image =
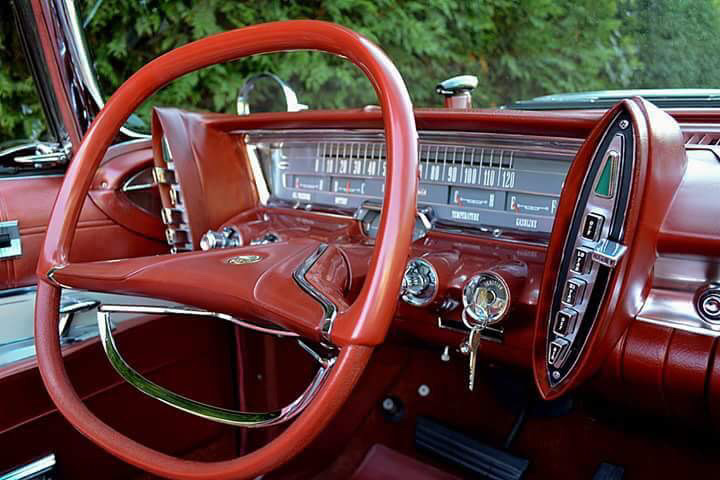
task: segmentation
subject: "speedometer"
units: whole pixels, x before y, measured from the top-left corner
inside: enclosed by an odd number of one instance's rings
[[[417,206],[432,210],[433,229],[474,233],[491,233],[497,237],[511,236],[545,243],[549,238],[565,176],[580,144],[580,140],[502,134],[459,132],[420,132]],[[269,181],[273,201],[299,208],[324,209],[352,213],[368,202],[381,204],[385,193],[386,147],[382,134],[373,132],[329,131],[320,136],[313,131],[293,131],[248,133],[248,142],[259,155]],[[368,236],[375,237],[375,217],[371,216],[362,226]]]

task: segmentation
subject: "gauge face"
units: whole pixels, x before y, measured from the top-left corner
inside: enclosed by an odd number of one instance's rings
[[[463,289],[463,303],[465,308],[465,312],[476,322],[480,323],[493,324],[499,322],[504,317],[508,310],[510,302],[510,295],[507,285],[503,279],[496,274],[491,272],[485,272],[472,277]]]

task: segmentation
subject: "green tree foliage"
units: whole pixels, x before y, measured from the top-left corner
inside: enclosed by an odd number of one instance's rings
[[[28,138],[33,139],[41,137],[45,131],[43,114],[32,77],[25,62],[21,44],[15,30],[15,22],[7,6],[1,6],[0,11],[0,143],[8,140]]]
[[[716,0],[639,0],[635,11],[629,17],[633,20],[628,22],[628,30],[632,33],[643,56],[643,62],[636,75],[638,88],[673,88],[702,87],[715,88],[720,87],[720,68],[717,61],[717,55],[720,50],[720,2]]]
[[[711,64],[711,52],[719,51],[720,0],[483,0],[268,0],[261,2],[214,0],[76,0],[103,92],[111,93],[138,68],[176,46],[225,30],[270,21],[293,19],[318,19],[336,22],[362,33],[380,45],[399,67],[416,106],[440,106],[441,100],[434,92],[435,83],[454,74],[473,73],[481,79],[474,97],[476,106],[494,106],[547,93],[637,87],[718,86],[718,68]],[[168,85],[138,110],[146,121],[152,105],[168,105],[210,111],[233,112],[238,88],[249,74],[268,70],[287,80],[297,90],[300,101],[314,108],[335,108],[377,103],[373,89],[358,69],[341,59],[313,51],[258,56],[192,73]],[[37,136],[40,111],[32,95],[33,86],[10,38],[11,21],[4,14],[0,20],[0,138]]]
[[[262,4],[208,0],[190,4],[176,0],[145,2],[126,0],[101,5],[87,27],[88,43],[94,46],[96,63],[104,91],[112,91],[135,70],[160,53],[192,40],[228,29],[275,20],[309,18],[336,22],[362,33],[383,47],[398,66],[409,88],[414,103],[420,105],[440,105],[440,100],[434,92],[436,82],[457,73],[476,73],[482,79],[477,98],[480,105],[494,105],[547,92],[602,88],[609,84],[627,83],[633,65],[627,48],[617,48],[621,40],[615,32],[620,24],[615,3],[590,0],[494,0],[485,2],[461,0],[344,0],[293,2],[271,0]],[[231,111],[238,86],[250,72],[269,70],[288,80],[297,89],[301,100],[314,108],[328,108],[376,103],[375,94],[362,74],[346,61],[324,54],[304,52],[261,56],[189,75],[176,82],[155,98],[152,103],[171,104],[217,111]],[[85,4],[86,15],[95,4],[94,0]],[[624,69],[609,68],[615,64],[624,65]]]

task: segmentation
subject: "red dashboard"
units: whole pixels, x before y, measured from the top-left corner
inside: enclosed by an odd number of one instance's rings
[[[565,179],[551,239],[544,241],[510,239],[469,231],[429,230],[412,245],[412,257],[427,259],[435,269],[439,282],[432,298],[420,307],[399,300],[393,332],[406,334],[455,351],[468,334],[462,323],[463,289],[476,273],[510,268],[521,272],[522,281],[513,282],[510,312],[497,329],[488,329],[479,354],[483,361],[499,362],[534,369],[541,392],[550,399],[590,379],[610,396],[624,397],[623,389],[602,387],[630,384],[644,394],[659,390],[664,394],[647,396],[662,401],[672,395],[682,395],[710,405],[716,388],[711,380],[717,326],[696,311],[696,297],[717,279],[717,265],[712,257],[720,232],[705,201],[719,184],[720,164],[713,146],[684,144],[692,134],[702,130],[697,114],[678,114],[683,130],[675,119],[639,100],[623,103],[600,119],[595,112],[550,113],[429,110],[415,111],[422,140],[424,131],[526,135],[585,140]],[[349,134],[380,129],[382,118],[377,108],[363,110],[285,114],[258,114],[246,117],[161,110],[155,118],[155,165],[163,167],[161,138],[166,138],[175,163],[175,182],[161,186],[166,208],[178,206],[170,196],[173,188],[189,199],[187,211],[166,214],[176,245],[199,245],[203,232],[233,227],[240,245],[280,239],[308,238],[334,246],[334,255],[310,271],[314,285],[342,308],[352,302],[363,281],[374,241],[358,220],[345,212],[313,206],[268,203],[257,181],[263,170],[254,164],[245,132],[325,132],[338,129]],[[587,172],[619,114],[625,115],[634,128],[628,144],[634,161],[628,185],[627,211],[621,222],[629,259],[608,280],[604,295],[608,300],[594,307],[596,318],[577,366],[556,385],[545,372],[551,342],[543,319],[554,317],[552,302],[542,292],[555,290],[568,232],[581,213],[575,214]],[[668,375],[682,375],[684,381],[665,382]],[[683,348],[681,358],[674,362],[674,350]]]

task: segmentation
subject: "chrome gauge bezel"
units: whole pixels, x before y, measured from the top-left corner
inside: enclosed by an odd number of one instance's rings
[[[435,299],[438,289],[439,278],[435,267],[428,261],[420,257],[416,257],[409,260],[403,275],[403,288],[401,294],[401,299],[408,304],[414,306],[418,307],[427,306]],[[421,296],[414,295],[406,289],[406,279],[411,269],[416,268],[418,264],[428,269],[429,273],[426,286]]]
[[[496,324],[503,320],[509,311],[512,299],[509,287],[506,281],[501,276],[494,272],[488,271],[477,274],[470,278],[463,289],[463,303],[464,323],[472,323],[467,328],[472,328],[476,322],[488,325]],[[504,293],[505,303],[500,311],[492,315],[487,314],[485,319],[478,309],[475,300],[477,293],[478,285],[485,280],[496,282],[500,285],[500,290]],[[491,304],[498,300],[496,297]]]

